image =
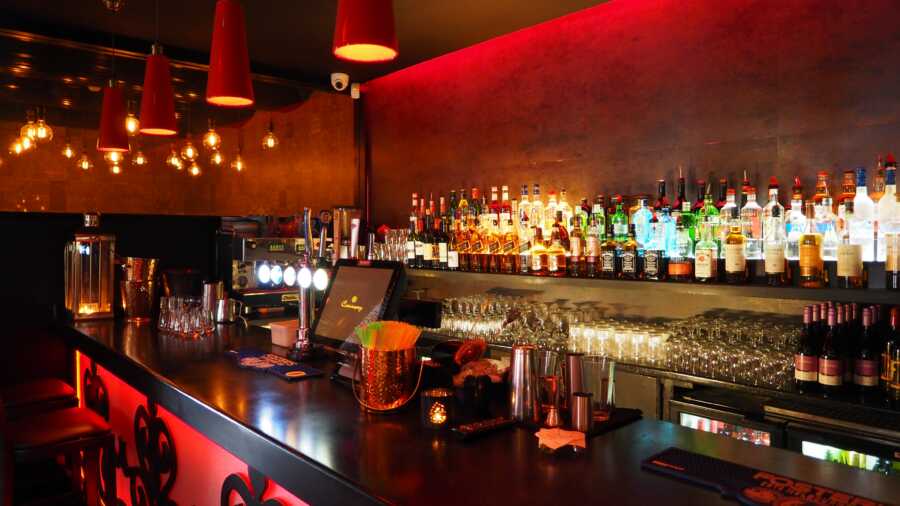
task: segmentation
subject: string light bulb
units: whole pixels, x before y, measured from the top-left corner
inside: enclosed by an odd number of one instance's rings
[[[105,153],[104,158],[108,163],[115,165],[120,163],[123,159],[123,153],[115,151],[110,151]]]
[[[199,166],[196,161],[193,161],[190,166],[189,170],[189,174],[192,176],[196,177],[200,175],[201,174],[201,170]]]
[[[213,150],[217,150],[221,144],[221,137],[216,131],[214,127],[215,125],[214,121],[211,117],[208,122],[209,128],[203,138],[203,145],[208,149]]]
[[[33,111],[29,109],[26,113],[26,123],[21,127],[20,132],[20,136],[24,138],[35,139],[37,134],[37,130],[36,125],[34,121],[34,115]]]
[[[132,159],[132,163],[136,166],[142,166],[147,164],[147,159],[143,153],[142,150],[138,149]]]
[[[74,158],[75,156],[75,152],[73,148],[72,147],[70,142],[66,142],[66,143],[61,153],[63,157],[70,160]]]
[[[116,163],[110,166],[110,172],[114,175],[118,175],[121,173],[121,169],[120,164]]]
[[[177,170],[182,170],[183,164],[181,159],[178,153],[175,149],[174,145],[170,148],[170,152],[165,162]]]
[[[45,113],[43,109],[38,109],[38,118],[35,127],[35,133],[34,140],[39,143],[45,143],[51,141],[54,133],[52,128],[45,122]]]
[[[270,120],[266,134],[262,137],[262,146],[264,150],[271,150],[276,148],[278,144],[278,140],[274,133],[274,125],[273,120]]]
[[[35,147],[35,143],[32,137],[24,136],[19,139],[21,144],[23,152],[28,151]]]
[[[84,171],[86,171],[92,168],[93,164],[90,159],[87,153],[83,151],[77,163],[78,168]]]
[[[11,145],[9,150],[11,154],[17,155],[21,155],[24,150],[22,143],[22,137],[15,139]]]
[[[190,139],[188,139],[183,146],[180,154],[183,159],[187,161],[194,161],[198,156],[197,150],[192,143]]]
[[[224,157],[219,150],[215,151],[214,151],[210,157],[210,162],[212,165],[219,166],[223,164],[225,160],[224,161]]]

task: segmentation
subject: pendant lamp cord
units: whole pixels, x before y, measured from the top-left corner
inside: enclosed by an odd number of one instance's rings
[[[111,32],[112,44],[112,60],[111,64],[112,74],[112,79],[115,80],[116,76],[116,41],[115,32]]]
[[[155,0],[155,31],[154,33],[155,41],[158,45],[159,41],[159,0]]]

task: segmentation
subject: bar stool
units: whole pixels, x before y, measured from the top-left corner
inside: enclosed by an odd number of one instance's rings
[[[101,474],[107,477],[114,476],[111,469],[101,469],[100,450],[112,452],[114,438],[109,425],[103,418],[87,408],[71,407],[47,412],[36,416],[28,416],[7,422],[1,413],[4,442],[8,444],[16,465],[64,456],[71,470],[71,479],[77,492],[83,486],[86,502],[89,506],[100,505],[99,496]],[[41,499],[40,504],[60,504],[60,499]],[[114,465],[111,459],[103,459],[107,466]],[[82,480],[81,472],[82,466],[84,470],[84,477]]]
[[[26,416],[34,415],[53,410],[77,406],[78,403],[75,390],[65,382],[56,378],[42,378],[7,386],[0,388],[0,397],[3,401],[7,418],[13,420]]]

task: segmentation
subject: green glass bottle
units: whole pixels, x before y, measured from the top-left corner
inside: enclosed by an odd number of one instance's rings
[[[613,234],[615,241],[621,244],[627,241],[628,237],[628,219],[627,215],[624,211],[621,197],[617,200],[615,212],[611,218],[612,226],[613,224]]]

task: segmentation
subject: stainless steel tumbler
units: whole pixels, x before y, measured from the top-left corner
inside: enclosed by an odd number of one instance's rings
[[[510,416],[515,420],[528,423],[539,423],[541,415],[536,368],[536,351],[534,346],[528,345],[518,345],[513,347],[512,351],[510,371]]]
[[[593,417],[592,394],[584,392],[576,392],[572,394],[571,416],[572,428],[577,431],[586,433],[590,432],[593,426]]]
[[[574,402],[573,395],[577,392],[581,392],[585,391],[583,377],[583,353],[566,353],[564,384],[565,384],[566,406],[571,410]]]

